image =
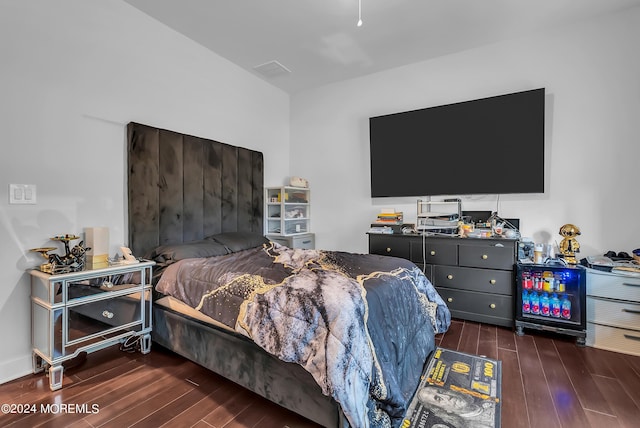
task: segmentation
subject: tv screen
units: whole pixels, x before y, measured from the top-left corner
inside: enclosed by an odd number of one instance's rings
[[[382,197],[532,193],[544,193],[544,158],[545,88],[526,91],[375,117],[370,117],[371,197]]]

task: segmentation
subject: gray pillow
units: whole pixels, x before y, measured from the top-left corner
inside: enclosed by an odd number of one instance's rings
[[[217,242],[225,246],[229,253],[236,252],[261,246],[269,241],[267,238],[260,234],[252,232],[226,232],[207,237],[205,239]]]
[[[155,260],[161,266],[165,266],[183,259],[192,258],[200,258],[224,255],[230,253],[223,244],[209,239],[202,240],[189,242],[186,243],[162,245],[153,250],[147,259]]]

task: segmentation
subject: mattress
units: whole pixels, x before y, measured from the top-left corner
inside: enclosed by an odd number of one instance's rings
[[[154,301],[154,305],[163,307],[178,313],[189,317],[204,323],[235,333],[235,331],[226,325],[189,306],[177,299],[171,296],[166,296]]]

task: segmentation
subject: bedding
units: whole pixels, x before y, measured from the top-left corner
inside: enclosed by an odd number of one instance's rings
[[[155,257],[165,257],[161,276],[156,285],[157,291],[180,301],[252,340],[269,353],[284,361],[298,363],[310,373],[326,395],[333,397],[340,405],[351,426],[358,427],[399,426],[417,384],[426,359],[435,346],[434,334],[446,331],[450,321],[450,314],[445,304],[418,267],[407,260],[381,256],[330,251],[291,249],[254,235],[221,234],[203,239],[223,246],[226,253],[191,257],[194,248],[206,254],[207,243],[198,241],[192,249],[174,247],[170,258],[168,248],[155,251]],[[220,248],[213,246],[212,253]]]

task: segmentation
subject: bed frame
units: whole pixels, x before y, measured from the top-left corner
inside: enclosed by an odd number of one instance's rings
[[[263,234],[263,153],[222,143],[136,123],[127,125],[128,151],[128,221],[129,245],[135,255],[143,255],[159,245],[194,241],[217,233],[239,231]],[[269,354],[246,337],[205,323],[158,305],[154,305],[152,338],[154,342],[235,382],[267,399],[326,427],[348,427],[349,425],[335,400],[322,394],[321,390],[310,374],[297,364],[284,362]]]

